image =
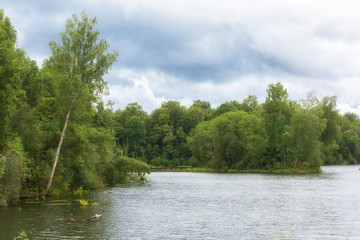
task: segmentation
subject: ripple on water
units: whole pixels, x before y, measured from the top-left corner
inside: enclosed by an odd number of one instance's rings
[[[20,211],[18,206],[0,210],[0,239],[11,239],[24,230],[31,239],[280,239],[344,239],[351,233],[351,239],[360,239],[360,189],[358,185],[360,181],[359,166],[336,166],[323,168],[323,172],[319,174],[299,175],[237,174],[197,173],[176,173],[158,172],[150,174],[151,184],[143,186],[111,188],[111,194],[108,190],[91,192],[88,198],[99,203],[98,206],[79,207],[75,204],[52,204],[22,203]],[[102,213],[103,217],[89,221],[84,220],[97,213]],[[74,218],[74,222],[66,221],[70,216]]]

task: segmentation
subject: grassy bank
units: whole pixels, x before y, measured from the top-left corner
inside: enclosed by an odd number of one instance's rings
[[[172,167],[174,168],[166,167],[151,167],[151,171],[154,172],[198,172],[219,173],[254,173],[275,174],[302,174],[317,173],[321,172],[321,169],[314,169],[310,168],[304,169],[295,168],[273,169],[247,169],[243,170],[231,169],[220,169],[201,167],[195,167],[182,166],[178,167]]]

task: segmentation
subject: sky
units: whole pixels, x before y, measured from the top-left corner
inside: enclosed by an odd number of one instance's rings
[[[228,101],[236,100],[241,102],[249,95],[256,95],[260,103],[265,101],[268,84],[281,82],[288,91],[290,99],[297,101],[306,98],[307,93],[313,93],[320,99],[326,96],[337,96],[338,109],[341,113],[352,112],[360,115],[360,0],[339,1],[329,0],[195,0],[65,0],[59,1],[37,0],[2,0],[1,6],[18,32],[18,47],[24,49],[30,58],[37,61],[40,67],[44,59],[50,57],[49,40],[60,42],[59,33],[65,31],[65,21],[74,14],[79,15],[85,10],[91,18],[96,17],[98,21],[97,28],[100,32],[100,38],[106,39],[110,44],[110,50],[119,51],[119,56],[109,73],[103,78],[108,82],[109,95],[104,97],[105,102],[109,100],[115,102],[114,109],[124,109],[128,103],[137,102],[149,113],[160,106],[163,101],[175,100],[188,107],[197,99],[210,102],[213,109]]]

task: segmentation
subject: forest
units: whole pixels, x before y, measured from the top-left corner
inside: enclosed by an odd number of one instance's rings
[[[201,168],[222,172],[273,171],[287,169],[291,172],[318,172],[322,165],[341,164],[358,164],[360,157],[360,119],[355,113],[339,114],[336,96],[327,96],[320,99],[310,92],[305,99],[298,101],[291,100],[286,89],[280,82],[271,84],[265,89],[267,96],[264,103],[259,103],[255,95],[239,96],[239,100],[224,103],[214,109],[208,101],[197,100],[189,107],[182,106],[178,101],[168,100],[149,114],[137,103],[129,103],[125,109],[114,110],[111,103],[104,104],[102,97],[107,91],[107,83],[103,78],[110,70],[119,53],[108,51],[110,45],[105,39],[99,39],[100,33],[95,27],[97,22],[83,13],[80,18],[75,15],[65,23],[65,32],[60,33],[61,42],[49,41],[51,55],[40,67],[28,57],[23,49],[17,48],[17,31],[2,9],[0,15],[0,207],[15,203],[21,196],[38,198],[45,195],[52,195],[80,188],[89,189],[125,182],[132,176],[142,177],[145,172],[150,173],[150,167],[173,169],[178,167]]]

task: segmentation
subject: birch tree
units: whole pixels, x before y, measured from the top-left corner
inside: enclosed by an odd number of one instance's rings
[[[97,23],[96,17],[89,19],[87,14],[83,12],[80,20],[76,15],[72,15],[72,19],[68,19],[65,26],[65,32],[60,33],[61,38],[61,42],[50,41],[49,45],[52,52],[51,58],[45,62],[45,66],[50,68],[58,75],[58,92],[57,100],[64,109],[65,119],[61,134],[55,154],[50,176],[44,195],[47,194],[52,183],[62,145],[71,114],[74,110],[84,104],[91,104],[97,101],[106,88],[107,84],[102,77],[108,72],[118,55],[117,51],[111,52],[108,51],[109,45],[105,39],[99,40],[99,31],[94,28]]]

